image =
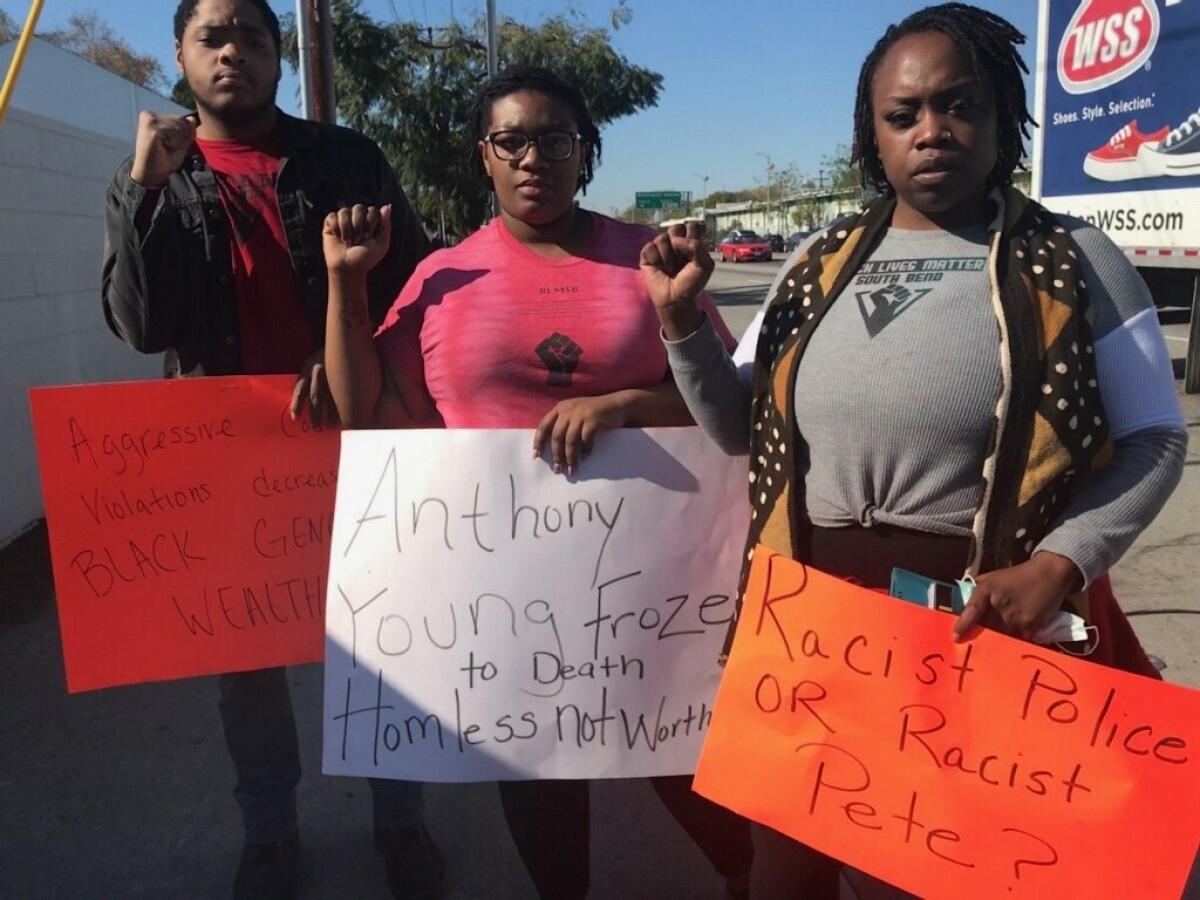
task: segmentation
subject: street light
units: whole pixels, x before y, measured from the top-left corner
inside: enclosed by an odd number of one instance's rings
[[[765,159],[766,187],[766,211],[765,220],[767,224],[766,230],[770,233],[771,188],[770,178],[773,167],[771,161],[770,154],[759,152],[755,154]]]
[[[707,189],[707,183],[709,180],[709,176],[698,173],[693,173],[694,176],[702,180],[702,193],[701,212],[702,218],[705,214],[708,194]]]

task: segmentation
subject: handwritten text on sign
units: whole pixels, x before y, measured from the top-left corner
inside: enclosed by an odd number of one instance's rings
[[[930,897],[1179,897],[1193,859],[1200,827],[1200,764],[1200,693],[1102,667],[988,631],[961,645],[949,638],[953,619],[843,582],[760,547],[756,550],[743,613],[694,784],[699,793],[918,895]]]
[[[732,613],[744,519],[744,468],[722,454],[695,429],[605,432],[575,479],[553,474],[543,460],[529,459],[529,431],[445,431],[346,433],[343,443],[331,561],[327,624],[324,770],[328,773],[442,781],[613,777],[691,773],[712,713],[720,647]]]
[[[193,379],[35,389],[31,396],[67,673],[69,691],[320,660],[322,653],[325,581],[337,469],[337,434],[313,432],[307,424],[293,422],[287,413],[294,377]]]

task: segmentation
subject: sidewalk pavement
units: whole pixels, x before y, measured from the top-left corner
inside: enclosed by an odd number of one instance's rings
[[[1111,573],[1115,594],[1128,614],[1146,651],[1161,658],[1168,664],[1162,675],[1169,681],[1200,688],[1200,514],[1200,395],[1184,395],[1180,386],[1180,398],[1189,435],[1189,446],[1182,480],[1164,510],[1134,544]]]
[[[241,845],[241,825],[231,791],[234,775],[222,738],[214,677],[128,687],[67,696],[44,529],[39,527],[0,552],[0,680],[3,689],[3,724],[0,728],[0,897],[27,900],[46,898],[228,898]],[[372,845],[370,797],[365,780],[320,776],[321,668],[312,664],[289,670],[305,773],[300,786],[302,898],[386,900],[385,870]],[[722,898],[725,886],[643,780],[599,782],[592,791],[593,898]],[[527,900],[535,895],[506,830],[494,785],[430,785],[426,795],[428,826],[448,859],[447,900]]]

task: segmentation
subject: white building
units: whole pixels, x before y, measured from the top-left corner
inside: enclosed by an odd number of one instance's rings
[[[704,211],[711,233],[719,238],[735,227],[754,231],[761,235],[772,234],[788,235],[801,228],[792,218],[793,211],[803,204],[807,217],[816,228],[822,226],[832,219],[857,210],[862,203],[862,192],[856,189],[835,191],[814,189],[803,193],[773,200],[769,208],[763,201],[750,201],[718,204]]]
[[[0,374],[0,519],[0,547],[6,544],[44,514],[26,389],[34,386],[139,379],[162,375],[160,357],[141,355],[119,341],[105,325],[100,302],[100,272],[103,244],[103,195],[119,163],[132,152],[138,111],[183,112],[177,105],[53,45],[33,39],[0,132]],[[0,72],[6,72],[15,50],[15,41],[0,47]]]

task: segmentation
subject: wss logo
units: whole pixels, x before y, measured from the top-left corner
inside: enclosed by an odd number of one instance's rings
[[[1082,0],[1063,35],[1057,51],[1057,70],[1060,83],[1065,91],[1072,94],[1084,94],[1115,84],[1142,67],[1153,53],[1159,36],[1160,20],[1155,0]]]

